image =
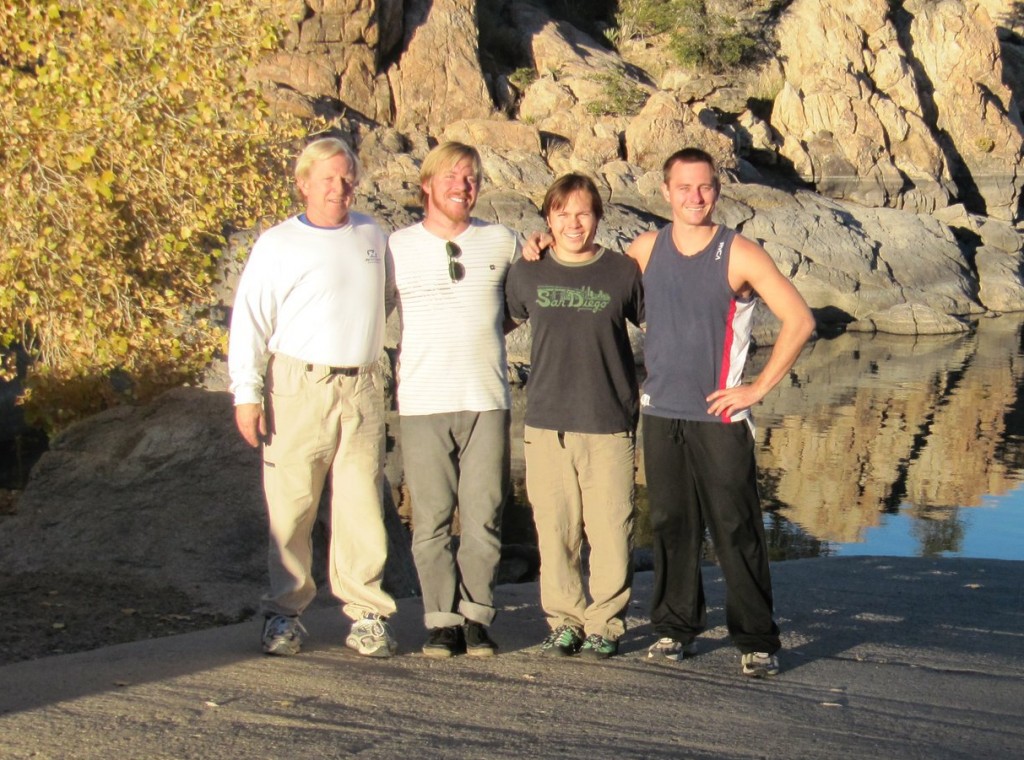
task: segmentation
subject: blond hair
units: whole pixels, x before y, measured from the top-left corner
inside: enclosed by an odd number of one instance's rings
[[[295,172],[296,181],[306,179],[314,163],[332,158],[337,155],[344,155],[348,161],[353,178],[353,184],[358,184],[361,172],[361,166],[353,150],[341,139],[333,137],[327,137],[318,139],[308,144],[301,153],[296,161]]]
[[[478,152],[474,147],[458,142],[444,142],[431,150],[425,158],[421,167],[420,180],[420,202],[425,208],[427,203],[427,195],[423,190],[423,185],[428,184],[436,175],[453,167],[465,158],[471,161],[478,186],[482,178],[482,161]]]

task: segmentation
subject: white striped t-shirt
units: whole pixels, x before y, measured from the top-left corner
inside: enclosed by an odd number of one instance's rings
[[[391,233],[388,243],[394,266],[394,281],[402,331],[399,358],[397,402],[401,415],[420,415],[464,411],[485,411],[510,408],[504,335],[504,281],[519,246],[517,235],[505,226],[472,219],[469,227],[452,241],[462,252],[456,259],[464,276],[454,283],[450,276],[446,240],[431,233],[420,223]]]

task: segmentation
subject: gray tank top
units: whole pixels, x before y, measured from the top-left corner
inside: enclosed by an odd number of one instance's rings
[[[735,231],[719,225],[708,246],[693,256],[681,255],[673,242],[671,223],[659,231],[643,276],[647,324],[645,346],[646,379],[641,398],[642,413],[662,417],[701,421],[733,422],[749,417],[749,409],[732,417],[708,415],[706,397],[715,390],[734,387],[740,383],[750,343],[754,299],[739,300],[728,283],[728,267]]]

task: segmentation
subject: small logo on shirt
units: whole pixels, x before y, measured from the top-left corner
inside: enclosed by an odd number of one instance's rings
[[[537,305],[543,308],[556,308],[575,309],[579,311],[590,311],[596,313],[602,311],[609,305],[611,298],[609,294],[603,291],[594,291],[590,287],[578,288],[568,288],[557,286],[539,286],[537,290]]]
[[[366,262],[373,264],[380,263],[380,257],[375,249],[368,249],[366,253]]]
[[[649,394],[643,393],[640,398],[640,403],[641,407],[646,407],[650,406],[650,398]]]
[[[720,242],[717,248],[716,253],[713,260],[717,261],[721,259],[724,247],[724,241]]]

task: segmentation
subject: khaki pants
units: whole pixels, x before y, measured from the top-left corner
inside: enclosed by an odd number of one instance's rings
[[[272,357],[268,367],[265,398],[269,436],[264,446],[264,487],[268,509],[270,542],[268,556],[270,591],[263,599],[263,612],[296,615],[302,612],[314,598],[317,591],[311,574],[312,550],[311,537],[325,480],[331,478],[331,537],[329,551],[329,575],[332,592],[343,604],[343,612],[354,620],[367,611],[387,616],[396,612],[395,602],[381,587],[387,550],[382,501],[385,432],[383,400],[380,379],[370,366],[354,376],[330,375],[329,368],[278,354]]]
[[[552,630],[564,624],[582,628],[586,635],[597,634],[616,641],[625,631],[624,617],[631,592],[634,510],[635,436],[631,433],[605,434],[564,433],[526,426],[524,434],[527,491],[534,515],[541,558],[541,601]],[[591,548],[589,590],[592,602],[587,604],[583,589],[580,553],[584,532]]]

